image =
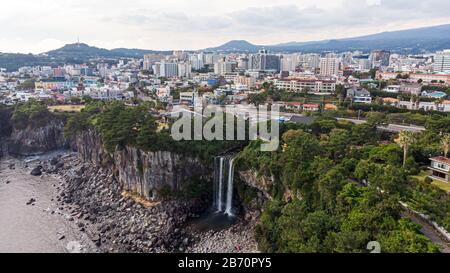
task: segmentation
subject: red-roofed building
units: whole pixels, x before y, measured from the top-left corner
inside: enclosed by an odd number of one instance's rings
[[[291,110],[301,110],[302,103],[300,102],[286,102],[285,104],[285,108]]]
[[[303,104],[303,111],[311,112],[315,112],[319,111],[319,106],[320,108],[319,104]]]

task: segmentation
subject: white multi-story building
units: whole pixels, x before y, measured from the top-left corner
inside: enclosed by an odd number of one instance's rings
[[[371,61],[368,59],[360,59],[359,62],[359,69],[363,71],[366,70],[370,70],[371,68]]]
[[[450,49],[448,49],[443,51],[442,51],[435,54],[434,59],[434,65],[433,67],[435,72],[450,72]]]
[[[152,64],[152,68],[154,75],[160,76],[161,74],[161,64],[162,63],[159,62],[155,63],[153,66]]]
[[[200,54],[192,56],[191,55],[190,62],[193,69],[198,70],[204,68],[204,64],[203,57],[200,57]]]
[[[152,62],[154,59],[154,55],[150,54],[146,54],[145,56],[144,54],[143,69],[146,70],[151,70],[152,68]]]
[[[303,92],[307,91],[311,93],[318,94],[330,94],[335,93],[336,89],[336,81],[332,80],[312,80],[300,79],[298,80],[275,80],[274,83],[277,88],[295,92]]]
[[[226,60],[222,60],[216,63],[215,62],[214,69],[214,73],[218,75],[223,75],[228,73],[232,73],[233,71],[233,64],[230,62],[224,61]]]
[[[169,78],[178,76],[178,65],[177,63],[167,62],[163,62],[165,61],[161,62],[160,71],[160,76],[163,77]]]
[[[222,58],[223,58],[222,56],[215,54],[205,54],[204,57],[205,58],[204,63],[208,65],[211,65],[216,63]]]
[[[281,61],[281,70],[284,71],[295,71],[297,66],[299,65],[299,58],[298,54],[285,54],[287,55],[283,55]]]
[[[320,75],[326,77],[337,76],[339,72],[339,59],[331,57],[327,57],[325,58],[321,58],[320,63]]]
[[[190,63],[186,62],[181,62],[183,63],[178,63],[178,76],[181,77],[185,78],[189,78],[191,77],[192,67]]]
[[[402,86],[398,85],[390,85],[386,87],[383,91],[385,92],[394,93],[399,93],[400,91],[400,87]]]

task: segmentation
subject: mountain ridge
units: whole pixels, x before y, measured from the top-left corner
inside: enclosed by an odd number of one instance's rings
[[[238,42],[245,44],[245,48],[240,48],[241,51],[248,51],[250,47],[254,52],[263,47],[273,51],[335,51],[358,50],[367,51],[377,49],[385,49],[395,51],[409,51],[412,53],[417,53],[421,51],[430,51],[450,47],[450,24],[445,24],[436,26],[426,27],[394,31],[387,31],[379,33],[340,39],[329,39],[316,41],[298,42],[291,41],[291,42],[272,45],[256,45],[244,40],[234,40],[217,47],[209,48],[206,50],[215,51],[233,51],[229,46],[230,42],[234,45]]]
[[[256,52],[261,49],[264,48],[273,52],[302,52],[306,53],[311,52],[324,52],[331,51],[336,52],[353,51],[358,50],[366,52],[377,49],[384,49],[403,54],[416,54],[432,52],[444,49],[450,48],[450,24],[426,27],[395,31],[389,31],[356,37],[337,39],[330,39],[318,41],[298,42],[290,42],[271,45],[256,45],[244,40],[232,40],[222,45],[201,50],[186,50],[189,52],[210,51],[221,52]],[[172,50],[163,51],[143,49],[116,48],[111,50],[97,47],[82,43],[68,44],[60,48],[37,54],[9,53],[0,53],[0,68],[5,68],[9,71],[14,70],[22,66],[45,65],[50,65],[54,66],[69,63],[84,63],[92,59],[142,58],[146,54],[172,54]]]

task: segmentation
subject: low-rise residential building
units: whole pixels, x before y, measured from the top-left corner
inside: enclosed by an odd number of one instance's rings
[[[399,93],[404,93],[413,95],[420,96],[422,89],[422,85],[418,84],[403,84],[405,85],[401,85],[399,91],[401,92]]]
[[[338,110],[338,107],[336,105],[332,104],[325,104],[324,109],[325,110],[329,110],[333,111]]]
[[[394,93],[399,93],[400,91],[400,85],[391,85],[387,86],[383,91],[385,92]]]
[[[76,86],[75,85],[73,82],[65,81],[37,81],[39,82],[35,82],[35,89],[54,90],[70,89]]]
[[[349,89],[347,91],[347,97],[351,99],[354,103],[364,103],[369,104],[372,102],[372,98],[370,92],[367,90],[363,88],[359,88],[356,87]]]
[[[275,86],[279,89],[283,89],[288,91],[299,92],[303,92],[307,91],[314,94],[331,94],[335,93],[336,89],[336,80],[312,80],[302,79],[292,80],[278,79],[274,81]]]
[[[383,103],[386,105],[394,106],[398,106],[398,105],[400,101],[400,100],[396,98],[392,98],[388,97],[389,98],[383,98]]]
[[[431,166],[429,167],[430,171],[430,175],[432,178],[440,180],[446,182],[450,182],[450,159],[446,157],[440,156],[438,157],[430,158],[431,162]]]
[[[181,92],[180,95],[180,102],[186,102],[190,104],[193,104],[195,99],[195,93],[193,92]]]
[[[318,104],[303,104],[302,107],[303,111],[308,112],[316,112],[320,110],[320,105]]]
[[[284,105],[284,107],[288,110],[293,110],[300,111],[302,107],[302,103],[300,102],[286,102]]]
[[[421,79],[423,83],[443,83],[450,84],[450,74],[410,74],[409,77],[412,81],[413,80],[417,82]]]
[[[423,101],[416,103],[417,102],[405,101],[401,101],[398,103],[398,107],[402,107],[411,110],[419,110],[421,109],[427,111],[435,111],[446,112],[450,112],[450,100],[446,100],[441,103],[431,102],[423,102]]]

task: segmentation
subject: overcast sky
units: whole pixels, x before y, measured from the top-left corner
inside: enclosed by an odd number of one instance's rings
[[[120,47],[151,49],[200,49],[219,45],[233,39],[244,39],[259,45],[283,43],[293,41],[304,41],[350,37],[387,31],[450,23],[450,1],[445,0],[268,0],[102,0],[0,0],[0,52],[8,52],[39,53],[60,47],[65,44],[76,42],[78,36],[81,42],[110,49]]]

